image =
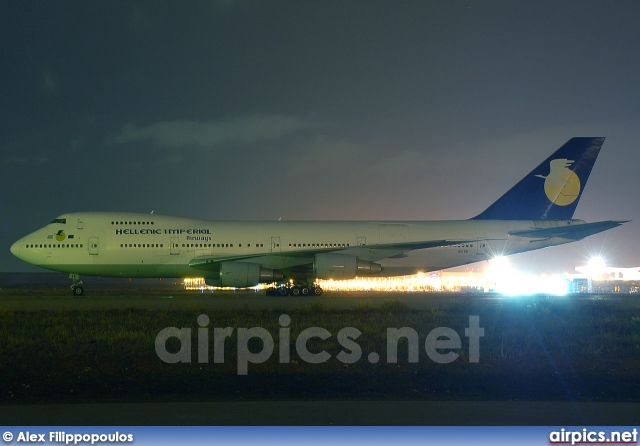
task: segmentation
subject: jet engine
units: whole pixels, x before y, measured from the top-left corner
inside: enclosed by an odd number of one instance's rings
[[[237,287],[239,288],[256,286],[260,283],[267,283],[283,279],[283,274],[272,269],[262,267],[258,264],[245,262],[223,262],[220,267],[220,274],[219,279],[215,278],[206,280],[207,285],[229,287]]]
[[[381,265],[371,262],[359,259],[353,256],[344,254],[323,253],[321,254],[316,254],[314,258],[314,274],[317,279],[328,279],[343,280],[355,278],[357,276],[365,276],[380,273],[382,269]]]

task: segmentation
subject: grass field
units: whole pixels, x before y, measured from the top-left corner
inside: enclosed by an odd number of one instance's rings
[[[195,309],[149,310],[134,309],[51,311],[0,310],[0,404],[36,402],[109,401],[173,401],[287,399],[561,400],[580,401],[640,401],[640,310],[619,308],[604,302],[531,298],[498,305],[481,305],[470,302],[427,310],[412,310],[400,301],[391,300],[374,307],[361,303],[350,309],[336,309],[317,304],[286,311],[268,310],[215,311]],[[166,327],[190,328],[191,350],[186,352],[191,362],[165,363],[156,355],[156,337]],[[459,357],[448,364],[435,363],[425,351],[425,339],[433,329],[446,326],[460,335],[460,348],[436,350],[441,354],[452,352]],[[244,343],[239,340],[239,328],[261,327],[270,334],[274,346],[268,360],[259,364],[249,363],[247,375],[238,375],[238,352],[259,353],[265,345],[255,337]],[[398,342],[398,363],[387,362],[387,329],[408,327],[418,333],[418,362],[409,362],[409,340]],[[330,359],[314,365],[299,356],[296,341],[310,327],[322,327],[332,335],[325,340],[313,337],[305,343],[310,353],[328,352]],[[348,365],[337,359],[339,353],[354,353],[338,340],[338,333],[345,327],[353,327],[362,333],[355,341],[362,352],[360,359]],[[469,362],[469,343],[465,333],[470,316],[478,316],[485,335],[480,338],[479,362]],[[215,363],[214,328],[234,328],[224,345],[224,363]],[[208,333],[208,362],[199,363],[198,328]],[[162,343],[169,353],[177,353],[186,346],[173,337]],[[208,315],[209,324],[199,325],[197,321],[200,314]],[[289,351],[289,360],[283,363],[279,356],[282,349]],[[369,361],[372,351],[380,355],[377,364]],[[291,321],[283,325],[280,317],[286,313]],[[280,333],[289,335],[289,342],[281,342]]]

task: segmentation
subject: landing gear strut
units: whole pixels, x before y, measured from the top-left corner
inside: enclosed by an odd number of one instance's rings
[[[80,279],[79,274],[71,274],[70,273],[69,278],[73,280],[73,284],[71,285],[71,289],[74,296],[79,297],[83,296],[84,294],[83,282]]]

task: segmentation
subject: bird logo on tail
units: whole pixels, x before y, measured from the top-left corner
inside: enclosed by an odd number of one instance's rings
[[[548,199],[553,203],[560,206],[566,206],[574,202],[580,194],[581,188],[580,178],[572,171],[568,167],[576,161],[562,158],[556,159],[550,161],[550,172],[548,176],[538,175],[534,176],[545,179],[544,186],[545,193]]]

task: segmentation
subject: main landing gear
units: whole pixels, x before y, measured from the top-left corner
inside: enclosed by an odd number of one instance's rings
[[[306,296],[310,295],[315,296],[319,296],[323,294],[323,290],[320,286],[306,285],[282,284],[278,286],[272,286],[266,289],[266,295],[269,296],[277,296],[275,295],[284,296],[290,295],[293,296]]]
[[[84,294],[83,282],[80,279],[79,274],[71,274],[70,273],[69,278],[73,280],[73,284],[71,285],[71,289],[74,296],[79,297],[83,296]]]

